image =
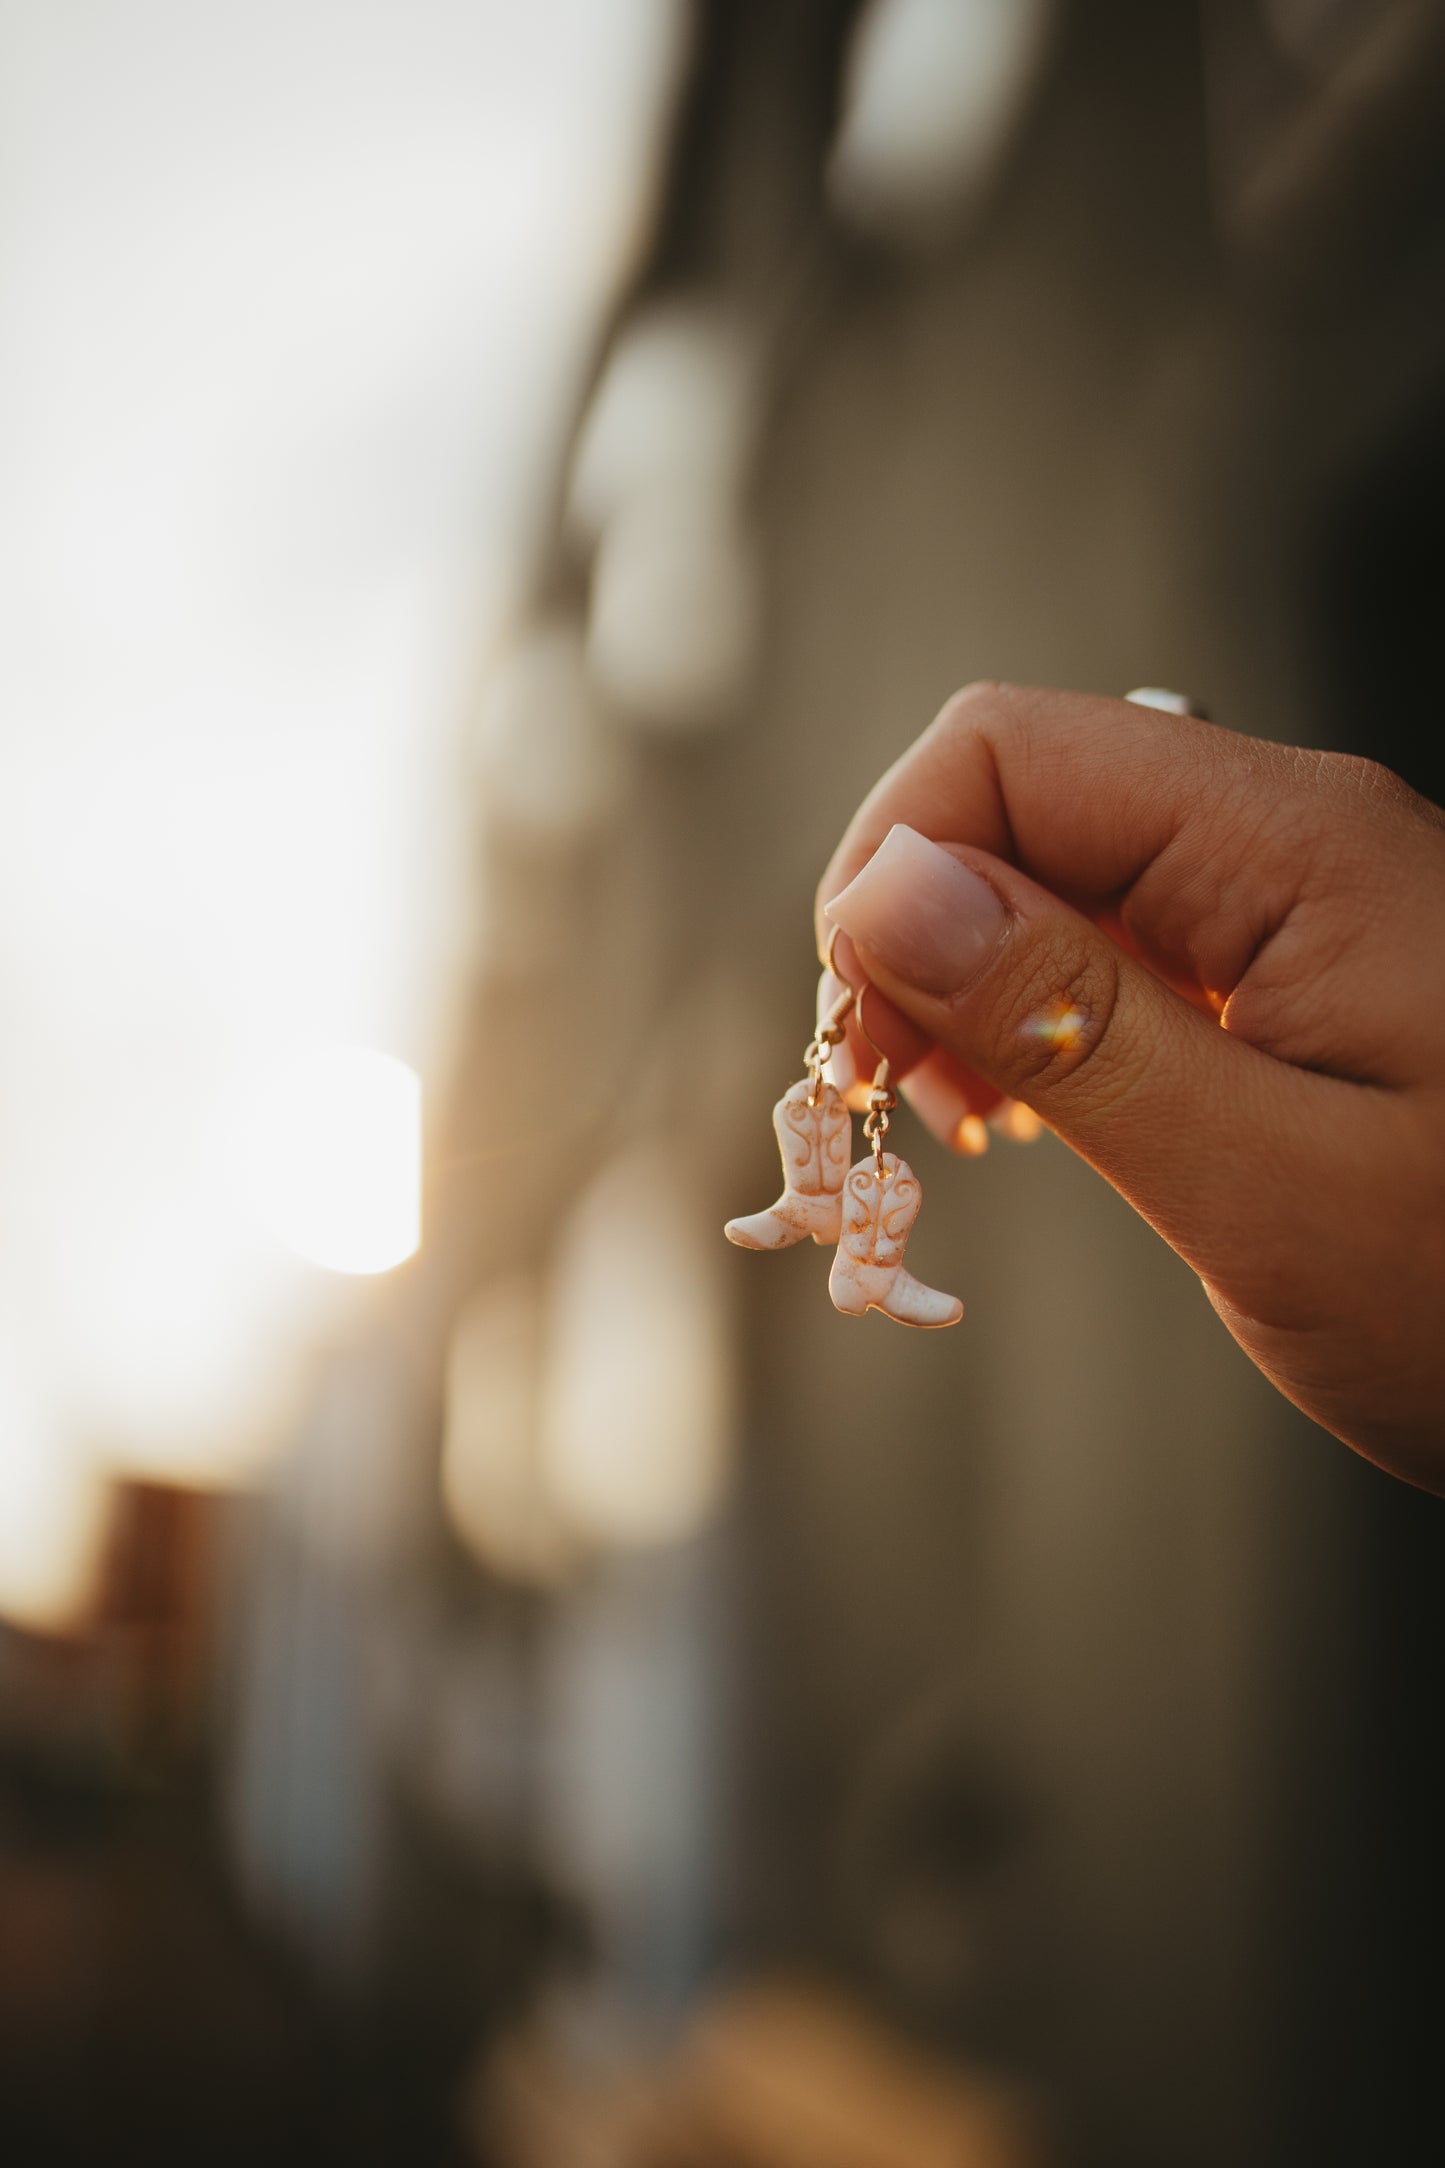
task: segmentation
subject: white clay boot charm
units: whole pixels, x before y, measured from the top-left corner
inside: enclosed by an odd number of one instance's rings
[[[963,1317],[962,1302],[917,1280],[902,1263],[908,1237],[921,1205],[921,1185],[906,1162],[882,1149],[892,1105],[896,1102],[887,1081],[888,1063],[883,1061],[875,1079],[865,1131],[873,1145],[873,1154],[853,1165],[844,1184],[842,1232],[829,1281],[830,1298],[841,1313],[862,1316],[872,1307],[901,1323],[930,1329],[952,1325]]]
[[[851,1155],[851,1117],[841,1094],[823,1078],[823,1070],[832,1050],[844,1037],[843,1017],[852,1004],[851,990],[845,990],[820,1024],[805,1054],[809,1075],[791,1086],[774,1108],[773,1121],[782,1159],[784,1188],[778,1201],[766,1211],[727,1222],[726,1237],[740,1246],[757,1250],[779,1250],[811,1237],[818,1245],[837,1242],[842,1224],[842,1191]]]
[[[773,1121],[782,1157],[784,1188],[778,1201],[766,1211],[729,1221],[724,1229],[728,1239],[745,1248],[777,1250],[811,1237],[820,1245],[837,1242],[842,1223],[842,1190],[851,1154],[851,1117],[839,1093],[825,1081],[814,1086],[805,1078],[792,1086],[774,1108]]]

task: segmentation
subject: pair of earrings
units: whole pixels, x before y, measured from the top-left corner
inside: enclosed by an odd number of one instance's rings
[[[784,1189],[776,1203],[764,1212],[728,1221],[726,1238],[750,1250],[780,1250],[811,1237],[817,1245],[837,1244],[828,1284],[834,1306],[845,1315],[863,1316],[871,1307],[905,1325],[937,1329],[958,1322],[964,1312],[962,1302],[917,1280],[902,1263],[907,1240],[922,1203],[921,1185],[906,1162],[883,1147],[897,1099],[891,1085],[888,1059],[880,1054],[863,1127],[872,1152],[851,1166],[852,1118],[845,1099],[823,1074],[833,1051],[845,1038],[845,1020],[851,1010],[864,1037],[863,994],[844,983],[844,989],[820,1021],[803,1057],[807,1074],[788,1089],[773,1110],[773,1123],[782,1158]],[[838,977],[830,952],[829,969]]]

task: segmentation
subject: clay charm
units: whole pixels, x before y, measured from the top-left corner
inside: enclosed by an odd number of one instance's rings
[[[961,1320],[963,1302],[917,1280],[902,1263],[908,1237],[921,1205],[921,1185],[909,1166],[893,1153],[882,1152],[858,1161],[847,1175],[843,1191],[842,1231],[829,1280],[830,1298],[841,1313],[861,1316],[872,1307],[901,1323],[926,1328],[946,1327]]]
[[[832,1085],[817,1078],[804,1078],[793,1084],[775,1106],[772,1117],[782,1159],[784,1190],[775,1204],[766,1211],[728,1221],[724,1231],[729,1240],[750,1250],[779,1250],[811,1237],[820,1245],[836,1242],[842,1225],[842,1195],[851,1149],[851,1118],[842,1097]]]

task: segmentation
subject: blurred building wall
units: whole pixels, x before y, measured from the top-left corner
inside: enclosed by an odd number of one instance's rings
[[[1344,1987],[1372,1899],[1357,1886],[1342,1774],[1359,1750],[1374,1501],[1382,1480],[1334,1449],[1274,1395],[1224,1336],[1199,1287],[1106,1187],[1053,1142],[950,1164],[906,1122],[928,1203],[915,1245],[923,1273],[965,1293],[964,1327],[928,1340],[835,1320],[802,1262],[736,1260],[748,1398],[744,1634],[756,1696],[737,1856],[753,1938],[835,1960],[927,2031],[1024,2065],[1065,2099],[1089,2159],[1271,2161],[1308,2116],[1315,1962]],[[780,314],[779,286],[797,303],[756,474],[769,610],[760,683],[726,743],[695,757],[683,819],[723,830],[677,901],[743,981],[739,1020],[778,1086],[794,1071],[810,995],[810,888],[856,800],[958,684],[980,674],[1117,691],[1142,681],[1187,686],[1219,719],[1267,737],[1372,749],[1356,718],[1323,704],[1311,583],[1319,522],[1390,410],[1440,367],[1441,339],[1419,322],[1416,266],[1392,257],[1364,287],[1318,280],[1303,292],[1227,250],[1211,198],[1197,24],[1187,10],[1074,9],[1022,138],[972,227],[930,254],[838,246],[816,204],[817,168],[773,125],[782,60],[733,46],[734,85],[691,236],[741,305]],[[752,1189],[766,1190],[769,1148],[759,1087]],[[1379,2073],[1355,2033],[1357,2108]]]
[[[49,2012],[14,1973],[52,2055],[21,2101],[77,2098],[75,2028],[100,2010],[105,2082],[77,2158],[143,2063],[145,2110],[189,2158],[259,2041],[298,2041],[237,2144],[312,2143],[288,2098],[341,2103],[324,2139],[340,2159],[375,2109],[374,2158],[450,2157],[460,2078],[523,2013],[566,2008],[543,2053],[658,2055],[727,1979],[814,1972],[959,2065],[1014,2076],[1055,2115],[1059,2162],[1115,2168],[1414,2156],[1439,1989],[1415,1991],[1440,1913],[1429,1758],[1443,1634],[1439,1518],[1296,1418],[1229,1342],[1193,1278],[1095,1175],[1052,1141],[952,1161],[902,1112],[896,1137],[926,1183],[919,1269],[967,1298],[958,1333],[916,1336],[835,1316],[812,1248],[762,1260],[725,1249],[720,1221],[772,1193],[771,1101],[797,1071],[813,1008],[812,886],[856,800],[958,684],[980,674],[1098,688],[1180,684],[1240,729],[1414,759],[1400,716],[1428,704],[1435,497],[1445,364],[1434,233],[1405,127],[1375,217],[1311,213],[1312,82],[1340,116],[1327,55],[1222,106],[1211,68],[1252,68],[1269,9],[1113,1],[1017,11],[1041,29],[952,215],[909,232],[850,222],[829,180],[856,6],[726,0],[695,10],[692,74],[665,151],[653,242],[597,342],[596,365],[505,640],[488,624],[455,782],[467,871],[456,1071],[430,1116],[424,1248],[316,1358],[317,1390],[267,1497],[220,1518],[214,1759],[180,1716],[140,1773],[114,1748],[102,1643],[84,1776],[146,1859],[105,1961],[85,1941]],[[205,1933],[166,1942],[130,1983],[156,1893]],[[37,1765],[57,1741],[13,1682],[0,1711]],[[186,1996],[189,2088],[171,2086],[175,2011],[191,1975],[215,1994]],[[163,1775],[191,1804],[183,1831],[146,1822]],[[597,421],[624,353],[643,398]],[[318,2003],[335,2034],[316,2052],[289,2013]],[[243,2022],[226,2019],[228,1981],[265,1973]],[[42,1879],[23,1858],[6,1899],[22,1919]]]
[[[711,1532],[640,1560],[614,1525],[573,1594],[554,1559],[510,1653],[519,1773],[493,1767],[451,1804],[476,1832],[500,1815],[507,1846],[560,1881],[589,1925],[605,2022],[663,2035],[716,1973],[819,1967],[952,2056],[1015,2074],[1056,2110],[1065,2161],[1130,2164],[1350,2159],[1390,2109],[1404,2133],[1419,2103],[1379,1995],[1402,1945],[1368,1852],[1421,1768],[1408,1726],[1429,1666],[1400,1700],[1376,1792],[1357,1778],[1391,1637],[1375,1633],[1382,1585],[1406,1557],[1417,1582],[1436,1555],[1418,1512],[1284,1406],[1227,1339],[1193,1278],[1095,1176],[1051,1141],[954,1163],[900,1116],[929,1200],[915,1246],[921,1270],[966,1295],[961,1331],[925,1339],[835,1317],[809,1255],[720,1258],[705,1306],[734,1352],[737,1477]],[[964,217],[914,246],[847,231],[825,191],[850,9],[706,9],[651,256],[598,361],[599,385],[640,324],[672,323],[705,391],[675,429],[645,367],[640,429],[617,439],[682,524],[624,526],[590,418],[534,607],[581,703],[568,729],[611,732],[616,767],[556,814],[535,740],[559,704],[532,709],[535,806],[486,767],[477,810],[483,922],[469,1031],[432,1162],[428,1251],[392,1313],[409,1364],[434,1381],[450,1321],[505,1268],[547,1309],[575,1279],[574,1216],[595,1177],[624,1166],[643,1214],[627,1243],[674,1223],[686,1258],[773,1179],[767,1107],[796,1069],[812,1014],[811,888],[857,798],[958,684],[982,674],[1118,691],[1140,682],[1183,685],[1223,721],[1277,739],[1373,747],[1369,713],[1321,695],[1331,644],[1319,610],[1322,543],[1363,469],[1440,379],[1442,351],[1408,250],[1323,273],[1286,237],[1273,254],[1230,225],[1194,15],[1119,3],[1064,11],[1004,158]],[[440,1702],[442,1662],[498,1645],[494,1593],[465,1595],[451,1556],[452,1612],[413,1637],[394,1752],[418,1801],[438,1799],[422,1737],[494,1724],[486,1701]],[[618,1316],[634,1384],[668,1335]],[[610,1304],[637,1253],[621,1241],[583,1283]],[[592,1426],[625,1474],[637,1422]],[[436,1582],[438,1531],[410,1570]],[[1322,2055],[1350,2074],[1322,2092]]]

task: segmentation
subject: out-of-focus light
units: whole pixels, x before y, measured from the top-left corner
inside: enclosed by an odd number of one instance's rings
[[[711,305],[685,300],[646,310],[620,333],[581,431],[571,482],[570,515],[579,532],[596,544],[587,657],[601,687],[628,718],[650,728],[699,727],[720,718],[741,696],[752,664],[760,616],[757,570],[741,506],[760,414],[757,356],[746,329]]]
[[[248,1211],[299,1256],[340,1274],[369,1275],[389,1271],[416,1252],[420,1241],[421,1143],[421,1087],[416,1072],[392,1057],[361,1047],[332,1047],[299,1053],[258,1078],[239,1110],[237,1190]]]
[[[442,1494],[453,1529],[481,1564],[504,1577],[527,1584],[552,1585],[564,1578],[575,1548],[549,1494],[539,1452],[540,1396],[543,1356],[543,1294],[537,1281],[528,1275],[509,1275],[478,1289],[457,1320],[448,1354],[445,1423],[441,1467]]]
[[[564,621],[532,626],[520,634],[496,657],[483,683],[473,743],[486,812],[532,844],[567,845],[580,839],[602,822],[616,801],[621,781],[620,753],[601,716],[585,665],[581,629]]]
[[[213,1149],[218,1115],[278,1048],[320,1042],[392,1047],[427,1077],[444,1066],[465,1007],[475,842],[471,791],[459,787],[455,721],[470,667],[517,607],[548,520],[556,457],[589,379],[597,337],[651,229],[661,139],[693,29],[680,0],[534,0],[527,7],[439,0],[358,9],[344,0],[221,0],[203,12],[166,0],[137,9],[15,0],[5,9],[6,337],[0,344],[0,575],[11,603],[0,667],[0,989],[7,1049],[0,1080],[0,1306],[60,1432],[93,1441],[107,1464],[188,1481],[250,1481],[281,1440],[316,1340],[333,1332],[359,1291],[299,1261],[304,1253],[346,1272],[381,1270],[416,1246],[414,1118],[343,1179],[344,1141],[327,1118],[310,1159],[296,1146],[297,1107],[273,1109],[291,1180],[244,1135],[228,1166]],[[291,1256],[234,1206],[238,1164],[297,1253]]]
[[[733,1420],[733,1376],[726,1307],[709,1216],[671,1153],[661,1148],[638,1148],[615,1160],[583,1195],[567,1227],[559,1253],[543,1410],[543,1461],[554,1500],[582,1535],[620,1546],[667,1544],[700,1530],[715,1509],[725,1486]]]
[[[853,33],[845,79],[843,115],[828,174],[831,197],[844,216],[864,230],[902,241],[925,240],[951,225],[987,185],[1009,142],[1037,70],[1054,10],[1052,0],[871,0]]]
[[[1027,1036],[1037,1037],[1060,1052],[1072,1052],[1080,1044],[1088,1023],[1087,1013],[1061,996],[1051,1003],[1046,1009],[1027,1021],[1022,1028]]]
[[[1015,1142],[1026,1143],[1034,1141],[1042,1132],[1043,1124],[1039,1116],[1029,1107],[1018,1101],[1006,1100],[990,1118],[990,1125],[1000,1133]]]
[[[569,517],[586,539],[595,540],[618,511],[644,496],[686,487],[712,497],[735,497],[743,486],[759,420],[757,356],[744,328],[711,302],[683,299],[641,310],[619,333],[580,432],[570,486]]]
[[[104,1483],[96,1467],[49,1424],[9,1348],[0,1344],[0,1616],[31,1629],[55,1633],[78,1623],[94,1588],[105,1501]]]
[[[743,694],[753,660],[760,618],[757,565],[739,517],[703,494],[682,490],[643,496],[613,516],[603,536],[595,562],[589,656],[601,686],[631,719],[649,728],[701,728],[721,718]]]

